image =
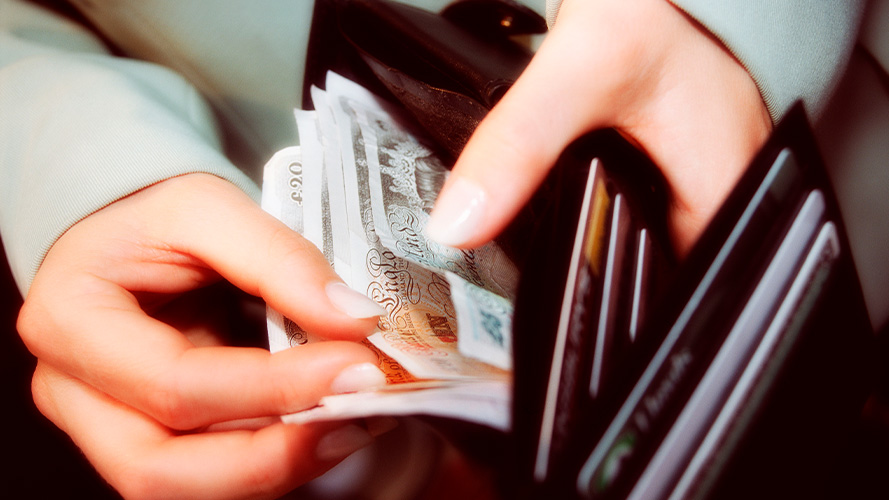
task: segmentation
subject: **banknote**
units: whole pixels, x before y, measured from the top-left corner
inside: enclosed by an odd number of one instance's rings
[[[458,344],[460,352],[466,356],[485,361],[495,366],[508,370],[512,369],[512,353],[511,336],[503,333],[512,331],[513,304],[507,299],[467,281],[454,273],[444,273],[450,285],[451,297],[459,318],[460,339]]]
[[[333,420],[385,415],[426,414],[470,421],[507,432],[511,424],[509,409],[511,398],[509,385],[498,381],[475,380],[456,383],[447,381],[419,382],[389,386],[385,389],[371,392],[362,392],[324,397],[318,406],[308,410],[282,417],[285,422],[304,423],[321,420]]]
[[[513,300],[519,274],[514,264],[497,245],[492,243],[477,249],[457,249],[438,244],[425,236],[425,227],[435,200],[449,173],[442,161],[428,145],[410,129],[401,113],[362,87],[334,73],[329,73],[325,84],[342,131],[353,129],[352,134],[340,134],[343,151],[343,166],[354,163],[362,178],[366,178],[368,193],[372,207],[375,233],[383,245],[397,255],[439,272],[450,272],[480,287]],[[346,147],[347,140],[352,140],[353,148]]]
[[[288,421],[300,422],[374,415],[423,413],[463,419],[502,429],[509,428],[511,369],[511,317],[517,274],[514,264],[494,245],[475,251],[462,251],[438,245],[425,237],[424,228],[434,200],[448,172],[430,148],[402,122],[402,118],[361,87],[335,75],[328,78],[327,90],[311,88],[314,111],[295,111],[300,146],[282,149],[265,166],[262,207],[317,246],[347,285],[366,294],[386,309],[375,333],[368,338],[367,346],[376,352],[389,384],[382,391],[330,396],[317,407],[288,417]],[[268,317],[270,348],[278,350],[318,340],[290,319],[269,308]]]
[[[322,168],[327,185],[328,205],[324,207],[327,211],[321,214],[311,214],[314,216],[326,218],[330,221],[331,233],[331,240],[334,270],[342,277],[347,277],[351,275],[351,269],[350,240],[348,232],[346,198],[344,190],[342,164],[336,124],[330,106],[323,105],[316,108],[317,116],[317,136],[323,152]],[[320,88],[314,87],[310,90],[314,102],[322,103],[326,101],[326,94]]]
[[[295,110],[294,114],[300,139],[300,149],[304,166],[302,174],[303,179],[302,204],[304,214],[312,214],[311,218],[303,215],[302,221],[303,227],[302,235],[322,251],[329,263],[334,264],[332,227],[331,218],[318,216],[330,212],[326,172],[324,165],[324,151],[318,127],[317,113],[313,111]],[[289,219],[282,219],[290,228],[294,227]],[[280,176],[285,174],[281,172],[276,182],[284,182]]]
[[[464,355],[504,369],[511,366],[511,313],[510,299],[514,296],[518,273],[514,265],[501,249],[492,243],[479,249],[461,250],[441,245],[425,237],[425,227],[433,202],[449,172],[433,151],[408,130],[398,112],[358,85],[330,72],[327,79],[327,98],[324,103],[331,106],[338,126],[346,191],[357,203],[349,212],[350,216],[358,212],[361,218],[351,225],[352,233],[362,233],[379,248],[384,248],[395,256],[422,267],[426,272],[413,265],[413,272],[440,283],[443,275],[448,283],[473,293],[452,294],[459,329],[467,334],[459,336],[457,349]],[[457,330],[448,324],[450,315],[436,315],[441,329]],[[497,310],[483,311],[482,307],[493,307]],[[480,323],[480,319],[502,319]],[[492,327],[500,328],[497,332],[490,331]]]
[[[366,164],[361,129],[347,116],[349,111],[331,94],[316,89],[312,96],[322,131],[337,128],[344,199],[338,201],[339,191],[330,190],[332,221],[348,227],[348,242],[351,261],[349,278],[343,276],[351,287],[364,292],[386,309],[387,315],[380,320],[379,331],[368,338],[380,351],[393,358],[416,377],[424,379],[482,378],[503,378],[504,374],[495,366],[461,354],[456,335],[458,329],[456,313],[451,302],[449,284],[443,276],[410,260],[400,257],[383,245],[377,236],[367,179],[367,169],[359,166]],[[337,217],[332,210],[334,205],[345,207],[345,218]],[[334,124],[325,124],[328,119],[336,120]]]
[[[303,159],[305,151],[299,146],[285,148],[275,154],[267,163],[264,168],[261,205],[263,209],[305,236],[311,233],[312,221],[306,224],[304,208],[307,202],[313,203],[312,197],[318,195],[306,190],[306,179]],[[269,306],[267,310],[267,323],[270,351],[275,352],[296,345],[304,344],[312,340],[310,334],[301,328],[294,322]],[[314,177],[309,175],[309,190]]]

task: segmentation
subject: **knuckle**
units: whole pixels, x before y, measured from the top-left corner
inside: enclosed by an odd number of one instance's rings
[[[268,410],[280,414],[302,410],[317,403],[319,398],[317,394],[318,390],[306,378],[300,383],[293,383],[294,379],[292,373],[288,373],[288,368],[277,363],[270,356],[267,373],[269,374],[266,381],[263,385],[268,391]]]
[[[82,274],[60,276],[53,274],[48,278],[35,281],[23,303],[17,318],[16,329],[28,349],[39,359],[51,354],[57,354],[57,343],[60,337],[64,338],[82,325],[83,315],[87,303],[85,298],[98,293],[97,281],[90,276]]]
[[[46,335],[44,333],[47,329],[46,323],[51,316],[46,309],[41,305],[39,301],[32,299],[26,299],[19,312],[16,325],[17,330],[23,342],[30,351],[39,357],[39,354],[42,350]]]
[[[159,493],[166,478],[161,477],[155,472],[153,468],[142,466],[135,464],[120,465],[115,469],[107,479],[123,498],[130,500],[137,500],[157,498]]]
[[[147,392],[146,411],[161,423],[169,428],[179,430],[188,430],[195,427],[195,414],[190,410],[191,406],[176,386],[175,382],[171,382],[166,377],[162,380],[154,382]]]
[[[40,364],[33,374],[31,381],[31,394],[36,407],[40,413],[51,420],[54,420],[54,410],[51,398],[47,386],[44,374]]]
[[[290,446],[284,442],[277,441],[271,449],[267,443],[252,443],[245,452],[246,456],[250,456],[254,459],[244,461],[245,465],[243,480],[244,488],[251,498],[277,498],[305,480],[312,475],[306,466],[301,464],[300,458],[306,453],[304,448]]]
[[[292,385],[284,383],[275,383],[272,388],[270,401],[273,409],[282,412],[298,411],[304,408],[299,403],[305,399],[305,395],[301,395],[301,391],[295,389]]]
[[[283,225],[271,234],[267,248],[268,258],[259,260],[253,265],[257,266],[254,275],[258,277],[259,294],[265,298],[271,293],[275,287],[282,285],[282,280],[286,281],[300,275],[318,266],[328,266],[327,262],[315,245],[287,227]]]
[[[301,260],[307,257],[316,257],[319,253],[318,249],[309,241],[304,238],[294,231],[284,226],[273,231],[270,241],[269,250],[275,257],[287,259]]]
[[[542,171],[547,169],[547,146],[538,143],[541,137],[547,137],[542,129],[544,120],[536,120],[523,117],[514,118],[508,112],[497,116],[495,120],[485,123],[484,136],[480,135],[484,140],[483,152],[486,158],[482,158],[478,165],[498,165],[502,168],[519,168],[532,171]]]
[[[283,471],[281,467],[274,464],[267,463],[263,466],[249,465],[245,475],[245,487],[246,491],[254,492],[257,497],[262,497],[269,496],[276,491],[276,485],[280,482]]]
[[[22,339],[29,348],[31,343],[35,342],[35,323],[37,316],[36,307],[32,301],[26,300],[20,309],[16,325],[17,330]]]

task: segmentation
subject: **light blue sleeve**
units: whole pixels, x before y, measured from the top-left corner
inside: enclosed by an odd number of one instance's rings
[[[810,115],[818,117],[843,74],[853,47],[866,0],[669,0],[677,7],[701,24],[723,43],[749,72],[756,83],[773,120],[777,122],[795,101],[802,99]],[[546,0],[547,21],[551,25],[555,22],[562,0]]]
[[[857,31],[864,5],[864,0],[673,0],[674,4],[699,22],[718,38],[747,69],[756,83],[773,120],[778,120],[796,100],[802,99],[809,114],[818,117],[843,74],[856,38]]]
[[[192,172],[210,173],[229,180],[257,198],[259,188],[223,156],[212,113],[195,90],[180,77],[162,67],[108,55],[101,43],[77,24],[64,20],[39,8],[18,1],[0,0],[0,187],[0,232],[16,282],[24,295],[51,245],[73,224],[110,203],[164,179]]]

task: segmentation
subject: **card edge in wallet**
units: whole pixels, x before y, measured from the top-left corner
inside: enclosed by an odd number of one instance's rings
[[[809,192],[787,232],[780,243],[777,253],[758,282],[754,291],[747,300],[742,313],[732,326],[717,355],[709,362],[705,374],[697,383],[694,390],[632,489],[628,499],[651,498],[660,498],[678,472],[690,458],[690,447],[699,444],[703,438],[701,427],[708,424],[703,419],[715,419],[715,414],[709,416],[702,405],[709,405],[710,412],[715,411],[716,405],[725,403],[719,399],[722,392],[714,393],[715,384],[733,384],[742,367],[735,366],[731,373],[726,373],[732,362],[739,364],[748,361],[752,353],[749,343],[744,350],[744,340],[757,343],[765,333],[764,327],[774,316],[797,272],[807,257],[824,222],[826,207],[823,194],[817,189]],[[774,297],[770,301],[767,293],[781,293],[781,299]],[[748,325],[758,317],[762,321],[760,326]],[[688,430],[694,432],[694,436],[687,434]],[[774,281],[783,278],[779,285]],[[762,306],[773,305],[767,309]]]
[[[677,314],[676,321],[672,322],[657,352],[632,388],[627,399],[620,407],[611,423],[604,432],[601,441],[595,446],[583,464],[577,477],[578,494],[587,495],[592,484],[610,449],[622,442],[623,429],[651,387],[658,387],[653,382],[660,380],[659,375],[665,376],[671,371],[662,371],[672,357],[671,353],[682,338],[695,333],[686,333],[689,324],[702,309],[704,302],[711,293],[712,287],[723,279],[733,258],[737,258],[738,246],[746,243],[753,236],[745,235],[758,211],[771,209],[772,212],[780,212],[780,207],[769,207],[766,203],[768,194],[777,181],[784,182],[782,175],[800,175],[799,166],[795,161],[786,161],[793,158],[783,149],[771,163],[768,169],[741,213],[728,237],[714,252],[714,256],[702,279],[695,284],[694,291]],[[603,448],[603,442],[613,443]],[[584,492],[583,484],[589,485]],[[688,363],[690,358],[684,358]]]

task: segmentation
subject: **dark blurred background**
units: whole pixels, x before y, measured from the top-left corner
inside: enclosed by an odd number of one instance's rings
[[[0,244],[0,353],[0,398],[2,402],[3,438],[0,490],[0,497],[7,498],[61,499],[76,498],[87,498],[99,500],[120,498],[96,473],[67,436],[42,416],[34,406],[30,391],[30,381],[36,362],[34,357],[28,352],[15,330],[15,322],[22,300],[10,273],[5,254]]]

